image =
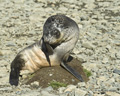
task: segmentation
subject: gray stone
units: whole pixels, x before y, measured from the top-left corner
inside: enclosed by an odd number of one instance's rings
[[[80,89],[76,89],[75,92],[75,96],[85,96],[87,93],[88,92]]]
[[[66,88],[65,87],[61,87],[58,89],[59,93],[63,93]]]
[[[76,55],[76,56],[81,63],[85,63],[86,61],[86,60],[85,56],[81,55]]]
[[[120,75],[120,70],[116,69],[114,69],[113,72]]]
[[[35,86],[39,87],[39,82],[35,81],[34,82],[30,84],[33,86]]]
[[[12,90],[12,88],[10,87],[3,87],[5,88],[0,88],[0,91],[5,91]]]
[[[102,63],[106,64],[107,63],[109,62],[109,59],[106,57],[104,57]]]
[[[6,46],[9,46],[7,47],[12,46],[16,46],[16,44],[14,42],[10,41],[8,42],[7,42]]]
[[[120,46],[120,40],[114,40],[113,43],[118,46]]]
[[[73,3],[74,1],[74,4],[76,0],[64,0],[66,1],[62,0],[63,1],[69,3]]]
[[[120,51],[116,53],[117,60],[118,59],[120,59]]]
[[[44,90],[49,92],[54,90],[53,89],[50,85],[49,87],[45,88]]]
[[[82,45],[82,47],[89,49],[93,49],[92,50],[96,47],[90,42],[84,42]]]
[[[111,96],[120,96],[120,94],[119,94],[115,92],[106,92],[106,95]]]
[[[105,96],[105,94],[95,94],[92,96]]]
[[[65,88],[64,92],[71,92],[71,91],[76,89],[76,86],[74,85],[68,85],[66,89]]]
[[[52,94],[47,91],[43,90],[41,92],[41,96],[57,96],[59,95]]]
[[[85,82],[80,82],[80,84],[79,82],[77,86],[80,88],[81,87],[85,87],[86,86]]]

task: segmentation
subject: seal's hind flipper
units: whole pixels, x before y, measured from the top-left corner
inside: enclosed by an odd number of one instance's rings
[[[12,68],[14,69],[11,69],[9,80],[9,82],[12,86],[13,85],[17,86],[19,81],[19,77],[20,71],[19,69]]]
[[[82,82],[84,81],[82,77],[77,71],[72,68],[67,64],[63,62],[61,62],[61,66],[63,67],[73,75]]]
[[[24,61],[25,60],[21,59],[21,55],[19,53],[15,58],[11,64],[11,70],[9,79],[9,83],[12,85],[13,85],[17,86],[19,82],[19,79],[20,71],[24,65]]]

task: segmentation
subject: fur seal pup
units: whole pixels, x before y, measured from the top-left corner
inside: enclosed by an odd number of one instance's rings
[[[46,21],[43,27],[43,34],[44,42],[50,45],[54,50],[52,55],[49,55],[50,60],[56,60],[57,63],[55,65],[59,64],[60,65],[70,72],[72,74],[81,81],[83,81],[83,80],[80,74],[77,72],[72,68],[66,64],[66,63],[68,59],[69,55],[73,49],[77,42],[79,37],[79,28],[75,21],[64,15],[54,15],[50,17],[46,20]]]
[[[43,35],[40,41],[31,45],[19,52],[15,58],[12,62],[11,65],[11,69],[9,81],[11,85],[15,85],[16,86],[18,85],[20,72],[22,70],[30,70],[30,72],[34,72],[43,67],[51,66],[55,66],[60,65],[62,66],[76,77],[80,80],[83,81],[81,76],[76,71],[66,64],[68,58],[70,53],[74,47],[78,39],[79,35],[79,29],[77,24],[71,19],[66,16],[62,15],[54,15],[50,17],[46,20],[46,21],[43,28]]]

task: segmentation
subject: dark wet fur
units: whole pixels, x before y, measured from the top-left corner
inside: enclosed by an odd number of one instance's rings
[[[53,53],[52,47],[48,44],[44,42],[44,38],[40,39],[42,40],[42,47],[41,45],[42,48],[41,49],[44,53],[49,64],[51,67],[51,63],[49,57],[50,54],[54,54]]]
[[[11,70],[9,79],[9,83],[12,85],[13,85],[17,86],[19,81],[19,77],[21,68],[24,66],[24,60],[20,58],[22,56],[18,55],[16,57],[11,64]]]

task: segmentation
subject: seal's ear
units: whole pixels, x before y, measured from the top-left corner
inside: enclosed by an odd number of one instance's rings
[[[46,44],[47,51],[49,55],[55,54],[54,53],[54,51],[52,47],[48,44]]]

